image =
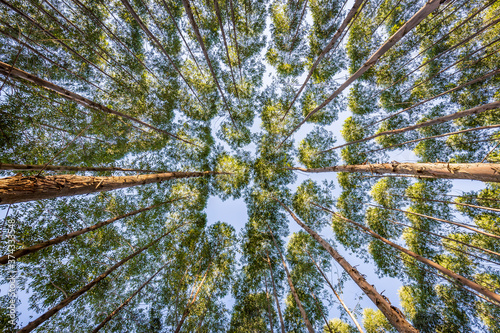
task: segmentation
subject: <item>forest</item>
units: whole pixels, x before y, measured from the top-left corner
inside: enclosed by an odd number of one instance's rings
[[[0,0],[0,332],[198,332],[259,333],[500,332],[500,0]]]

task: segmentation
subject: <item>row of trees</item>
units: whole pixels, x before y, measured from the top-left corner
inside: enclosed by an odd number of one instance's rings
[[[395,0],[305,0],[301,1],[201,0],[150,0],[90,1],[84,0],[0,1],[1,147],[0,203],[15,222],[16,250],[0,256],[3,280],[10,279],[5,264],[15,256],[19,290],[29,290],[31,309],[40,314],[29,323],[11,325],[7,311],[2,309],[0,323],[5,330],[72,331],[276,332],[379,332],[443,332],[498,331],[500,314],[500,246],[498,141],[499,73],[498,45],[500,4],[495,1],[436,0],[403,2]],[[240,233],[227,221],[208,225],[205,210],[209,196],[245,200],[249,217]],[[400,305],[382,295],[338,246],[371,263],[380,277],[388,276],[401,280]],[[351,279],[378,309],[349,307],[341,291]],[[334,182],[296,184],[297,171],[336,173],[340,192],[335,198]],[[459,179],[485,182],[482,189],[452,196]],[[340,145],[331,131],[344,108],[352,114],[342,124]],[[387,162],[409,147],[418,162]],[[272,84],[263,87],[264,61],[275,69]],[[314,127],[295,147],[293,137],[307,122]],[[337,281],[330,280],[329,273],[338,264],[344,272]],[[335,239],[324,239],[321,229],[331,227]],[[259,133],[249,131],[256,117],[262,122]],[[271,22],[269,41],[264,38],[267,14]],[[294,221],[302,231],[290,234],[288,223]],[[334,304],[339,305],[339,318],[330,319]],[[0,298],[3,305],[9,302],[7,295]]]

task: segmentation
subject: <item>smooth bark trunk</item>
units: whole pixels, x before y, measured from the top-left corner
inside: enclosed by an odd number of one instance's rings
[[[485,182],[500,182],[500,166],[492,164],[470,163],[403,163],[393,162],[391,163],[355,165],[347,165],[335,166],[323,168],[309,169],[297,167],[288,169],[312,173],[331,172],[369,173],[372,174],[399,174],[419,176],[431,176],[435,178],[452,179],[462,179],[477,180]]]
[[[158,207],[168,203],[182,199],[181,198],[162,203],[161,204],[153,205],[121,215],[82,229],[72,232],[68,234],[53,238],[47,241],[36,244],[16,251],[10,254],[5,255],[0,258],[0,265],[7,264],[9,260],[21,258],[22,257],[31,254],[48,247],[62,242],[67,241],[78,236],[98,229],[114,222],[118,220],[138,214]]]
[[[166,233],[156,239],[125,258],[118,262],[96,278],[91,282],[79,290],[68,297],[36,319],[18,331],[17,333],[25,333],[30,332],[37,327],[50,318],[62,309],[80,296],[84,294],[102,280],[106,278],[110,274],[125,263],[158,242],[163,238],[180,227],[185,224],[178,226]]]
[[[375,287],[367,282],[361,273],[359,273],[357,269],[352,266],[320,236],[313,230],[306,225],[299,219],[295,215],[290,209],[279,200],[275,199],[292,217],[295,221],[300,226],[314,238],[324,249],[328,251],[333,258],[337,261],[353,280],[381,311],[391,324],[400,332],[407,332],[416,333],[418,332],[405,318],[401,311],[390,303],[386,298],[376,291]]]
[[[326,317],[322,309],[319,301],[316,297],[314,293],[311,291],[310,293],[313,298],[316,302],[318,308],[321,313],[322,316],[328,329],[330,333],[334,333],[330,326],[330,325],[327,318]]]
[[[353,141],[319,152],[322,153],[354,144],[364,142],[381,136],[399,134],[413,130],[434,125],[439,124],[460,118],[472,115],[475,115],[480,113],[498,108],[500,108],[500,101],[496,101],[488,104],[483,105],[466,110],[458,112],[452,114],[437,118],[415,125],[397,129],[385,131],[376,134],[362,139]]]
[[[150,283],[154,277],[158,275],[168,264],[168,263],[164,265],[145,282],[131,295],[118,307],[107,316],[92,332],[92,333],[96,333],[102,328],[122,309],[138,294],[140,293],[140,291]]]
[[[264,276],[265,282],[266,300],[267,301],[268,315],[270,327],[270,332],[273,333],[274,331],[273,326],[273,322],[272,317],[270,304],[269,297],[268,289],[267,284],[267,278],[268,277]]]
[[[403,195],[393,194],[399,196],[413,199],[418,200],[428,201],[449,204],[457,205],[467,207],[479,209],[484,210],[489,210],[495,212],[500,212],[500,209],[496,208],[481,206],[464,203],[462,203],[451,201],[442,200],[426,198],[422,197],[418,197]]]
[[[468,287],[497,302],[500,302],[500,295],[499,295],[456,273],[430,260],[415,253],[392,242],[382,237],[370,229],[354,221],[344,217],[326,208],[320,207],[329,212],[337,217],[342,219],[358,227],[375,238],[406,254],[412,257],[428,266],[432,267],[451,278]]]
[[[269,231],[272,237],[274,244],[280,255],[282,262],[284,268],[287,276],[287,280],[292,294],[298,307],[309,333],[314,333],[314,330],[309,320],[300,300],[294,286],[287,266],[283,256],[280,250],[272,232],[270,228],[269,227]]]
[[[206,175],[219,174],[216,172],[206,171],[204,172],[171,172],[154,174],[127,176],[96,177],[88,176],[67,175],[45,176],[47,177],[35,176],[29,176],[27,177],[20,175],[0,179],[0,204],[8,204],[52,198],[79,195],[106,191],[160,182],[176,179],[195,177],[201,177]]]
[[[282,333],[285,333],[285,327],[283,317],[282,315],[278,297],[277,294],[272,267],[268,253],[266,251],[267,259],[267,263],[268,263],[271,276],[271,281],[273,289],[273,292],[277,307],[279,317],[280,321],[281,329]]]
[[[429,0],[428,2],[389,38],[376,52],[372,54],[370,58],[333,93],[321,104],[313,110],[307,114],[305,118],[296,126],[290,132],[279,146],[279,147],[299,128],[313,115],[331,102],[335,98],[341,94],[344,90],[360,77],[376,63],[380,58],[409,32],[430,14],[436,10],[439,7],[442,0]]]
[[[155,173],[161,173],[165,171],[150,170],[138,169],[125,168],[113,167],[77,167],[73,166],[51,165],[34,165],[12,164],[0,163],[0,170],[12,170],[27,171],[36,170],[59,171],[70,171],[91,172],[114,171],[132,172]]]

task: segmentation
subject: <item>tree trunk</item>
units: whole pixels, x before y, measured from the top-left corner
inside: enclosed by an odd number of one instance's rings
[[[44,177],[38,176],[29,176],[27,177],[19,175],[0,179],[0,204],[10,204],[36,200],[101,192],[147,184],[158,183],[169,180],[193,177],[201,177],[206,175],[221,174],[217,172],[206,171],[202,172],[171,172],[155,174],[128,176],[94,177],[90,176],[64,175],[48,176]]]
[[[290,287],[290,289],[298,307],[309,333],[314,333],[314,330],[301,303],[299,298],[292,281],[291,278],[287,265],[275,239],[271,229],[268,226],[270,234],[271,234],[274,244],[280,255],[287,277],[288,283]]]
[[[112,223],[118,220],[138,214],[158,207],[162,205],[183,199],[184,198],[176,199],[136,210],[107,220],[85,228],[70,233],[62,236],[57,237],[47,241],[43,242],[18,250],[10,254],[5,255],[0,258],[0,265],[7,264],[9,260],[21,258],[22,257],[31,254],[48,247],[71,239],[88,232],[93,231],[100,228]]]
[[[297,35],[299,34],[301,23],[303,19],[303,17],[306,11],[308,0],[304,0],[304,4],[299,21],[297,24],[297,28],[295,33],[290,43],[289,52],[289,56],[290,56],[293,50],[293,46],[295,42]]]
[[[400,174],[420,176],[431,176],[435,178],[452,179],[462,179],[477,180],[485,182],[500,182],[500,167],[492,164],[476,163],[403,163],[394,162],[390,163],[357,165],[347,165],[335,166],[323,168],[309,169],[297,167],[288,169],[314,173],[329,172],[342,172],[359,173],[382,174]]]
[[[161,240],[163,238],[180,227],[184,225],[184,224],[174,228],[138,250],[125,258],[118,262],[96,278],[91,282],[79,290],[63,300],[57,305],[52,308],[17,332],[18,333],[25,333],[30,332],[37,327],[50,318],[58,312],[63,308],[79,297],[85,293],[110,274],[129,260],[133,258]]]
[[[189,144],[196,145],[196,144],[181,138],[164,130],[160,129],[133,117],[111,109],[107,107],[92,101],[78,94],[72,92],[64,88],[47,81],[0,61],[0,74],[7,76],[10,71],[10,76],[17,79],[23,79],[41,87],[56,93],[69,100],[89,108],[118,116],[140,124],[162,134],[166,135]]]
[[[291,108],[305,87],[307,83],[312,76],[314,71],[325,56],[333,47],[336,42],[347,26],[351,21],[361,5],[364,0],[355,0],[353,6],[329,43],[322,51],[321,53],[315,61],[310,70],[306,78],[290,104],[281,120],[285,118]]]
[[[461,227],[486,236],[498,239],[500,239],[500,236],[485,232],[474,227],[472,227],[466,224],[456,222],[443,219],[434,217],[428,215],[407,211],[394,208],[390,208],[381,206],[373,205],[369,205],[375,207],[389,210],[402,212],[408,214],[417,216],[430,219],[441,222]]]
[[[390,37],[376,52],[372,54],[370,58],[334,92],[321,104],[313,110],[307,114],[303,120],[291,130],[287,136],[279,146],[279,147],[300,127],[313,115],[331,102],[335,98],[341,94],[344,90],[360,77],[376,63],[380,58],[409,32],[430,14],[439,7],[442,0],[429,0],[427,3]]]
[[[468,116],[477,114],[494,109],[500,108],[500,101],[495,102],[483,105],[466,110],[458,112],[452,114],[437,118],[415,125],[397,129],[385,131],[376,134],[362,139],[349,142],[320,152],[322,153],[354,144],[363,142],[382,136],[387,135],[400,134],[409,131],[424,127],[426,127],[450,121],[456,119]]]
[[[271,280],[272,284],[274,297],[276,302],[278,312],[280,320],[281,328],[282,333],[285,333],[285,328],[284,321],[282,315],[278,297],[277,294],[272,267],[268,253],[266,250],[267,260],[271,276]]]
[[[310,293],[312,297],[313,297],[316,302],[318,309],[319,309],[324,320],[326,325],[327,326],[330,333],[334,333],[330,326],[330,325],[327,318],[326,317],[322,309],[319,301],[316,297],[314,293],[311,291]]]
[[[271,309],[270,305],[268,289],[267,284],[267,277],[265,276],[264,275],[265,281],[266,298],[267,302],[268,313],[270,328],[270,332],[272,333],[274,332],[273,327],[273,323]]]
[[[391,324],[400,332],[407,332],[416,333],[418,332],[405,318],[401,311],[396,307],[391,305],[391,303],[384,297],[376,291],[375,287],[367,282],[361,273],[358,272],[357,269],[350,265],[347,261],[313,230],[306,225],[296,217],[294,213],[285,205],[277,199],[275,199],[292,217],[295,221],[298,224],[306,231],[328,251],[333,258],[337,261],[353,280],[363,291],[381,311]]]
[[[168,263],[164,265],[145,282],[129,297],[118,307],[107,316],[91,333],[95,333],[99,331],[108,322],[122,309],[140,292],[143,288],[151,282],[154,277],[160,273],[160,271],[168,265]]]
[[[495,212],[500,212],[500,209],[496,208],[489,207],[469,204],[451,201],[443,200],[433,199],[422,197],[418,197],[403,195],[396,194],[391,192],[391,196],[392,195],[409,198],[416,200],[428,201],[456,205],[467,207],[484,210],[489,210]]]
[[[359,331],[360,333],[364,333],[360,325],[352,313],[343,301],[340,296],[336,291],[332,284],[331,283],[328,279],[326,275],[314,259],[308,250],[306,249],[307,252],[312,261],[320,273],[331,289],[345,310],[352,320]]]
[[[0,163],[0,170],[15,170],[26,171],[37,170],[60,171],[71,171],[90,172],[113,171],[133,172],[154,173],[161,173],[165,171],[150,170],[125,168],[115,167],[80,167],[72,166],[50,165],[30,165],[14,164],[10,164]],[[89,139],[94,139],[93,137]]]
[[[337,217],[342,219],[358,227],[375,238],[410,256],[423,263],[427,265],[436,269],[442,273],[452,278],[462,284],[497,302],[500,302],[500,295],[493,292],[462,276],[434,262],[400,246],[382,237],[370,229],[354,221],[344,217],[324,207],[321,208],[329,212]]]

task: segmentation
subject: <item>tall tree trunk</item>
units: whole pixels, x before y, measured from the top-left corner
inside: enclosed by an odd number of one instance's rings
[[[191,300],[186,307],[178,324],[174,333],[179,333],[185,320],[188,316],[190,312],[191,308],[195,302],[198,295],[200,291],[209,272],[212,262],[210,262],[204,275],[202,280],[199,285],[196,291]]]
[[[33,176],[26,177],[19,175],[0,179],[0,204],[9,204],[36,200],[101,192],[147,184],[156,183],[176,179],[195,177],[201,177],[206,175],[221,174],[217,172],[205,171],[203,172],[171,172],[154,174],[127,176],[96,177],[88,176],[67,175],[45,176],[47,177]]]
[[[469,204],[451,201],[434,199],[427,198],[423,197],[419,197],[403,195],[393,194],[392,192],[392,195],[394,195],[413,199],[418,200],[428,201],[449,204],[457,205],[467,207],[484,210],[488,210],[496,212],[500,212],[500,209],[496,208],[489,207]]]
[[[51,165],[34,165],[12,164],[0,163],[0,170],[15,170],[26,171],[37,170],[60,171],[73,171],[90,172],[113,171],[133,172],[154,173],[161,173],[165,171],[138,169],[125,168],[115,167],[79,167],[73,166]],[[94,139],[93,137],[89,139]]]
[[[357,269],[352,266],[318,234],[298,219],[292,211],[285,205],[282,202],[275,198],[275,199],[292,217],[295,221],[300,226],[314,238],[324,249],[328,251],[333,258],[337,261],[353,280],[372,301],[377,306],[392,325],[400,332],[404,332],[419,333],[405,318],[401,311],[390,303],[386,298],[376,291],[375,287],[367,282],[361,273],[359,273]]]
[[[316,302],[318,308],[321,313],[322,316],[328,329],[330,333],[334,333],[322,309],[319,301],[316,297],[314,293],[311,291],[310,293],[313,298]]]
[[[500,108],[500,101],[496,101],[498,102],[494,102],[469,109],[441,117],[437,118],[421,123],[403,128],[396,129],[392,130],[384,131],[365,138],[353,141],[321,151],[320,153],[322,153],[354,144],[363,142],[382,136],[387,135],[400,134],[409,131],[424,127],[426,127],[450,121],[456,119],[468,116],[477,114],[494,109]]]
[[[364,333],[360,325],[354,316],[335,289],[329,280],[326,275],[314,259],[308,250],[306,249],[307,252],[312,261],[320,273],[331,289],[339,301],[346,312],[350,317],[359,331],[360,333]]]
[[[285,333],[285,327],[283,318],[276,289],[273,272],[271,262],[269,256],[269,255],[266,250],[267,261],[269,268],[271,277],[271,281],[273,289],[273,292],[277,307],[281,328],[282,333]]]
[[[497,302],[500,302],[500,295],[499,295],[456,273],[434,262],[400,246],[382,237],[370,229],[358,223],[332,211],[324,207],[321,208],[329,212],[337,217],[342,219],[358,227],[375,238],[406,254],[427,265],[436,269],[442,273],[452,278],[462,284]]]
[[[118,220],[138,214],[158,207],[168,203],[183,199],[184,198],[179,198],[173,200],[150,206],[133,211],[126,214],[121,215],[82,229],[78,230],[74,232],[51,239],[47,241],[43,242],[18,250],[10,254],[5,255],[0,258],[0,265],[7,264],[9,260],[21,258],[22,257],[31,254],[48,247],[71,239],[88,232],[93,231],[100,228],[112,223]]]
[[[0,74],[6,76],[10,74],[11,77],[18,79],[23,79],[41,87],[56,93],[69,100],[94,110],[101,111],[110,114],[116,115],[142,125],[162,134],[166,135],[189,144],[196,145],[196,144],[181,138],[164,130],[158,128],[133,117],[111,109],[105,106],[92,101],[78,94],[72,92],[64,88],[47,81],[0,61]]]
[[[272,333],[274,332],[273,327],[273,323],[271,309],[270,305],[268,289],[267,284],[267,277],[265,276],[264,275],[265,283],[266,299],[267,303],[268,313],[270,328],[270,332]]]
[[[474,227],[470,226],[466,224],[456,222],[443,219],[434,217],[427,215],[414,212],[407,211],[394,208],[390,208],[382,206],[373,205],[369,205],[371,206],[388,210],[395,211],[403,212],[404,213],[421,217],[445,223],[450,224],[464,228],[465,228],[472,231],[489,237],[500,239],[500,236],[485,232]]]
[[[320,105],[313,110],[309,112],[301,122],[293,128],[279,146],[279,147],[299,128],[313,115],[331,102],[335,98],[341,94],[344,90],[360,77],[376,63],[380,58],[409,32],[430,14],[436,10],[439,7],[442,0],[430,0],[402,26],[374,53],[370,57],[366,62]]]
[[[279,253],[286,273],[289,286],[296,303],[302,316],[304,321],[307,328],[310,333],[314,333],[314,330],[301,303],[299,298],[292,281],[287,265],[275,239],[272,231],[268,224],[269,231],[272,237],[275,246]]]
[[[109,314],[91,333],[95,333],[105,326],[106,323],[108,322],[122,309],[147,285],[151,282],[153,278],[161,272],[170,262],[169,262],[160,268],[131,295],[118,307]]]
[[[478,163],[403,163],[393,162],[391,163],[355,165],[347,165],[335,166],[323,168],[309,169],[297,167],[288,169],[312,173],[331,172],[369,173],[372,174],[400,174],[420,176],[430,176],[435,178],[450,179],[462,179],[477,180],[485,182],[500,182],[500,166],[490,164]]]
[[[41,316],[35,320],[31,322],[23,328],[18,331],[18,333],[25,333],[30,332],[37,327],[50,318],[58,312],[63,308],[79,297],[85,293],[110,274],[125,263],[139,254],[146,250],[153,245],[157,243],[172,232],[184,225],[184,224],[176,227],[164,234],[125,258],[118,262],[96,278],[91,282],[79,290],[63,300],[57,305],[50,309]]]

